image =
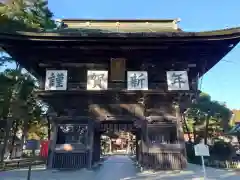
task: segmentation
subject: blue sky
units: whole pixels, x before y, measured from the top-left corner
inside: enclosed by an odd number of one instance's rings
[[[181,18],[180,27],[186,31],[196,31],[209,30],[240,26],[240,0],[170,0],[120,0],[116,1],[110,0],[90,0],[86,1],[76,0],[49,0],[49,6],[57,18],[84,18],[105,19],[109,18],[112,19],[116,18],[117,19],[153,19],[176,18]],[[212,99],[226,102],[229,108],[236,108],[240,109],[240,59],[239,61],[240,53],[240,44],[233,50],[227,56],[206,74],[203,78],[202,86],[201,90],[205,91],[211,95]]]
[[[223,28],[240,26],[240,0],[162,0],[120,0],[116,1],[110,0],[90,0],[86,1],[76,0],[49,0],[49,6],[56,18],[82,18],[105,19],[149,19],[181,18],[180,27],[186,31],[196,31],[220,29]],[[202,86],[201,90],[205,91],[211,95],[212,99],[226,102],[229,108],[236,108],[240,109],[240,62],[239,58],[240,54],[240,44],[220,62],[206,74],[203,78]]]

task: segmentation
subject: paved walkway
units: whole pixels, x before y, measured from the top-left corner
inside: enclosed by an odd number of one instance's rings
[[[131,159],[127,156],[121,155],[117,155],[113,156],[110,156],[103,164],[101,168],[97,171],[95,176],[93,180],[121,180],[125,179],[129,177],[135,177],[137,174],[137,169],[136,169],[134,164]]]
[[[89,171],[85,169],[80,170],[76,171],[62,171],[50,170],[46,170],[45,166],[37,166],[33,168],[31,175],[31,180],[92,180],[95,174],[93,171]],[[15,170],[4,172],[0,172],[0,180],[27,180],[27,175],[28,169],[26,168],[23,169]]]
[[[116,155],[114,156],[110,156],[103,164],[100,168],[93,171],[84,170],[74,171],[53,171],[47,170],[42,166],[35,167],[33,171],[31,180],[177,180],[197,180],[202,179],[202,173],[201,166],[193,165],[189,164],[188,169],[181,171],[174,171],[150,172],[137,172],[132,162],[128,156],[120,155]],[[240,171],[239,173],[231,171],[215,169],[213,168],[207,168],[208,179],[215,180],[240,180]],[[22,169],[18,170],[4,172],[0,172],[0,180],[26,180],[27,174],[27,169]]]

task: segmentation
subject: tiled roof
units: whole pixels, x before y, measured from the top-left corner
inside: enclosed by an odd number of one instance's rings
[[[240,39],[240,27],[237,28],[233,28],[218,30],[211,31],[193,32],[179,31],[168,29],[161,29],[161,31],[156,31],[152,32],[144,31],[146,30],[135,32],[136,31],[130,32],[121,32],[111,31],[103,29],[73,28],[69,29],[69,28],[58,29],[48,30],[40,32],[20,31],[5,31],[4,29],[0,29],[0,38],[9,39],[33,39],[35,38],[42,41],[44,37],[47,40],[59,39],[64,38],[74,38],[76,41],[76,38],[96,37],[100,38],[101,37],[107,37],[114,38],[112,37],[125,38],[127,37],[132,38],[138,38],[142,37],[145,38],[152,37],[157,38],[155,37],[164,38],[180,38],[184,39],[189,38],[194,38],[194,40],[199,39],[209,40],[230,39]]]

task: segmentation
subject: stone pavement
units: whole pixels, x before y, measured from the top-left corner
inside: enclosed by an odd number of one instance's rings
[[[76,171],[62,171],[50,170],[46,170],[45,166],[36,166],[38,167],[34,167],[32,172],[31,175],[31,180],[90,180],[94,179],[91,177],[95,174],[94,173],[93,171],[89,171],[85,169],[80,170]],[[27,180],[27,175],[28,169],[26,168],[23,169],[15,170],[4,172],[0,172],[0,180]]]
[[[114,156],[109,156],[109,157],[103,164],[100,169],[96,173],[93,180],[120,180],[124,179],[128,177],[135,177],[137,174],[137,170],[134,164],[131,159],[127,156],[121,155],[116,155]]]
[[[100,168],[90,171],[84,169],[76,171],[55,171],[47,170],[43,167],[35,167],[32,173],[32,180],[177,180],[197,180],[202,179],[202,171],[201,166],[194,165],[190,164],[186,170],[180,171],[169,171],[151,172],[147,171],[143,172],[138,172],[135,167],[134,164],[128,156],[120,155],[116,155],[114,156],[110,156],[103,164]],[[209,180],[240,180],[240,173],[232,171],[223,170],[211,168],[207,168],[207,176]],[[4,172],[0,172],[0,180],[26,180],[27,174],[27,169],[22,169],[18,170]]]
[[[188,168],[186,170],[178,171],[167,171],[151,172],[147,171],[139,173],[134,177],[126,178],[123,180],[204,180],[202,171],[201,166],[190,164],[188,164]],[[206,167],[207,176],[207,180],[240,180],[240,172],[229,170],[216,169],[214,168]]]

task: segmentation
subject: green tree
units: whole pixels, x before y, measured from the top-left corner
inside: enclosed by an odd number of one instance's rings
[[[28,18],[32,24],[34,24],[38,25],[39,28],[44,29],[52,29],[56,27],[55,23],[52,19],[53,17],[53,13],[49,10],[48,5],[48,1],[44,0],[32,0],[28,3],[30,4],[28,10],[29,8]]]
[[[47,5],[48,5],[47,1],[45,0],[14,0],[4,4],[0,4],[0,14],[1,14],[0,18],[1,30],[6,31],[10,31],[23,30],[32,31],[32,30],[36,31],[48,29],[51,29],[55,27],[55,22],[52,20],[53,14],[49,9]]]
[[[4,147],[1,153],[1,161],[3,161],[3,158],[7,144],[8,144],[10,132],[11,131],[13,135],[12,144],[14,143],[14,137],[18,128],[21,127],[25,133],[23,137],[27,137],[26,136],[28,129],[34,129],[30,126],[34,125],[36,127],[35,130],[42,126],[38,123],[42,121],[41,115],[42,111],[41,104],[34,95],[34,90],[36,89],[34,79],[28,74],[23,72],[21,67],[17,64],[15,69],[7,69],[0,74],[0,116],[1,122],[7,122],[4,134]],[[4,3],[0,3],[0,17],[1,31],[8,31],[6,32],[15,31],[43,31],[50,28],[50,29],[55,27],[55,23],[52,19],[53,15],[47,6],[47,0],[9,0]],[[1,49],[0,62],[1,67],[4,63],[9,61],[14,62],[11,57],[2,54],[2,50]],[[40,136],[41,132],[37,132]]]
[[[223,132],[229,129],[228,125],[231,117],[231,112],[225,105],[220,103],[216,101],[212,101],[210,96],[209,95],[205,93],[201,93],[199,98],[197,102],[190,107],[187,111],[186,116],[186,123],[188,127],[189,130],[194,133],[194,134],[196,138],[196,134],[200,135],[200,136],[204,137],[204,140],[206,144],[207,142],[207,138],[212,136],[216,133],[221,132]]]
[[[9,141],[10,131],[12,132],[12,138],[11,143],[13,147],[17,130],[20,128],[23,130],[22,145],[27,134],[27,132],[33,125],[39,127],[41,126],[42,120],[41,116],[42,112],[41,104],[34,95],[34,91],[36,90],[35,80],[28,74],[22,72],[22,68],[17,65],[15,69],[6,69],[1,75],[0,83],[5,86],[1,86],[0,93],[2,96],[2,102],[0,105],[0,110],[1,114],[0,115],[1,119],[8,120],[7,127],[5,128],[4,141],[5,146],[2,150],[2,157],[4,156],[6,147]],[[8,121],[11,116],[12,121]],[[37,134],[42,134],[39,130]],[[12,153],[12,147],[9,152]]]

